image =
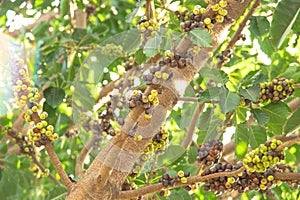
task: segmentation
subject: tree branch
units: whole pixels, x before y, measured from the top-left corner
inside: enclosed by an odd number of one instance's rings
[[[203,103],[199,105],[198,105],[195,110],[193,115],[187,132],[181,144],[185,149],[191,144],[194,133],[198,120],[200,114],[203,110],[205,104]]]
[[[178,187],[192,184],[206,181],[211,179],[220,177],[224,176],[231,177],[229,176],[234,176],[245,170],[244,166],[239,169],[234,171],[228,172],[222,172],[211,174],[204,176],[197,176],[188,177],[187,179],[187,183],[180,183],[182,182],[177,183],[172,187],[168,187],[171,188],[176,188]],[[118,196],[117,199],[124,199],[136,197],[151,193],[158,192],[165,188],[161,183],[157,183],[159,184],[156,184],[140,188],[133,190],[125,191],[121,191]]]
[[[99,138],[99,136],[96,136],[94,133],[90,139],[89,137],[89,139],[81,151],[77,159],[75,169],[75,176],[77,177],[81,177],[84,172],[84,167],[83,169],[84,163],[84,161],[87,156],[90,152],[93,147],[94,144],[97,138]]]
[[[27,32],[31,30],[38,24],[44,21],[49,21],[53,19],[54,19],[57,14],[53,12],[49,12],[51,13],[46,13],[42,14],[40,18],[35,21],[34,23],[29,25],[25,27],[25,31]],[[10,36],[14,37],[18,37],[19,33],[20,35],[20,30],[16,30],[7,34],[11,35]]]
[[[296,137],[298,138],[295,138],[292,140],[287,141],[282,144],[276,148],[276,151],[283,151],[285,148],[297,143],[300,143],[300,137]]]
[[[276,172],[274,173],[274,177],[275,179],[284,180],[296,180],[300,181],[300,173],[290,173],[280,172]]]
[[[61,163],[56,153],[53,148],[51,143],[47,143],[45,146],[46,152],[47,150],[48,155],[54,166],[61,179],[63,183],[69,191],[72,189],[72,185],[73,185],[67,174],[63,168]]]
[[[39,167],[42,172],[45,172],[45,167],[37,160],[36,156],[32,155],[31,156],[31,157],[34,163]],[[56,185],[60,185],[61,183],[50,173],[49,172],[49,177]]]
[[[156,133],[164,122],[170,111],[175,105],[179,97],[183,95],[186,88],[195,75],[205,64],[209,58],[208,52],[216,50],[221,42],[223,42],[232,25],[229,21],[219,24],[214,25],[212,37],[214,46],[201,49],[197,55],[191,55],[191,62],[183,69],[173,68],[169,70],[173,73],[172,80],[161,84],[164,88],[161,94],[158,95],[159,103],[153,110],[153,114],[151,119],[146,119],[143,114],[144,110],[138,107],[132,110],[125,119],[125,122],[121,129],[121,134],[111,139],[104,148],[93,161],[87,171],[77,183],[73,190],[68,194],[67,199],[78,199],[88,197],[92,199],[100,198],[103,199],[115,199],[118,191],[131,170],[135,161],[144,149],[149,143],[154,133]],[[251,0],[245,0],[242,4],[234,0],[229,0],[228,14],[234,19],[238,19],[248,6]],[[176,52],[180,55],[185,55],[193,44],[186,35],[176,48]],[[140,141],[135,141],[133,137],[127,134],[134,130],[136,135],[140,135],[144,138]],[[90,191],[93,191],[93,196],[89,195]],[[136,126],[138,129],[132,129]]]
[[[235,43],[239,40],[239,36],[246,25],[248,21],[253,14],[256,9],[259,5],[260,4],[260,0],[255,0],[252,6],[242,21],[239,25],[238,28],[233,35],[226,48],[223,52],[225,53],[227,52],[231,52],[230,50],[234,47]],[[223,62],[221,61],[219,61],[216,66],[217,68],[221,68],[223,66]],[[227,57],[229,55],[223,55]]]

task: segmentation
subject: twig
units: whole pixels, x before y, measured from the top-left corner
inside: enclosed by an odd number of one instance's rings
[[[146,19],[149,20],[150,20],[151,14],[151,0],[146,0]]]
[[[181,146],[185,148],[185,149],[191,144],[192,140],[196,125],[197,125],[198,119],[200,114],[203,110],[205,104],[203,103],[196,107],[196,108],[193,115],[190,123],[189,128],[181,144]]]
[[[72,188],[72,183],[67,174],[63,168],[61,163],[56,153],[53,148],[51,143],[47,143],[45,146],[46,152],[47,150],[48,155],[54,166],[61,179],[63,183],[66,187],[69,192]]]
[[[231,116],[234,114],[235,110],[231,111],[226,114],[226,118],[224,122],[223,121],[223,126],[226,126],[227,128],[227,124],[229,124]],[[222,129],[217,135],[215,138],[217,140],[223,135],[224,131]]]
[[[199,98],[197,97],[180,97],[179,96],[178,101],[183,101],[188,102],[186,101],[193,102],[198,102],[199,100]]]
[[[236,175],[245,170],[245,167],[241,167],[240,169],[234,171],[228,172],[224,172],[216,173],[204,176],[197,176],[188,177],[187,179],[187,183],[177,183],[173,186],[169,188],[176,188],[182,186],[189,185],[195,183],[202,182],[215,178],[225,176],[232,176]],[[140,188],[136,189],[137,190],[121,191],[118,196],[117,199],[123,199],[136,197],[141,196],[146,194],[151,193],[157,192],[164,188],[162,184],[161,183],[157,183],[159,184],[156,184]]]
[[[283,151],[285,148],[297,143],[300,143],[300,137],[298,137],[292,140],[287,141],[282,144],[276,148],[276,151]]]
[[[231,50],[237,41],[238,41],[240,33],[241,33],[243,29],[246,25],[247,22],[253,14],[255,10],[259,5],[260,4],[260,0],[255,0],[255,1],[245,17],[239,25],[238,29],[236,30],[228,44],[224,52],[229,52],[226,50]],[[216,68],[220,68],[219,69],[223,66],[223,62],[221,61],[220,61],[216,64]]]
[[[32,161],[39,167],[42,172],[45,172],[45,167],[37,160],[36,156],[32,155],[31,154]],[[49,177],[55,184],[60,185],[61,183],[50,173],[49,172]]]
[[[292,100],[293,101],[288,102],[288,106],[290,107],[292,111],[295,111],[300,105],[300,97],[298,97]]]
[[[117,80],[109,82],[106,86],[102,88],[100,92],[96,102],[99,103],[100,100],[106,96],[115,88],[115,83],[118,81]]]
[[[154,173],[155,167],[157,163],[158,154],[155,154],[154,156],[153,163],[152,163],[150,171],[146,182],[146,185],[149,185],[152,177]]]
[[[75,176],[78,177],[82,176],[84,172],[84,167],[83,169],[84,161],[86,157],[90,152],[95,142],[98,137],[94,133],[90,139],[89,137],[89,139],[85,145],[82,149],[77,159],[75,169]]]
[[[284,180],[296,180],[300,181],[300,173],[288,173],[280,172],[276,172],[274,173],[274,177],[275,179]]]

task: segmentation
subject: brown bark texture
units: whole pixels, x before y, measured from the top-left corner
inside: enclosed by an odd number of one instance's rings
[[[157,132],[164,122],[169,113],[177,102],[177,99],[183,95],[186,88],[192,80],[194,76],[205,64],[209,60],[208,52],[215,51],[218,47],[226,38],[232,25],[228,22],[220,24],[215,24],[212,35],[213,39],[213,46],[208,48],[203,48],[195,55],[189,55],[187,52],[194,44],[185,36],[176,48],[177,53],[191,58],[190,63],[185,69],[163,69],[172,71],[173,74],[172,81],[160,83],[164,88],[161,94],[158,95],[159,101],[159,105],[154,108],[154,112],[151,119],[145,119],[142,109],[137,107],[133,109],[125,119],[125,123],[121,128],[121,134],[112,138],[94,160],[86,172],[82,176],[79,181],[75,184],[69,192],[66,199],[70,200],[89,199],[117,199],[120,192],[121,186],[130,172],[136,160],[150,141],[153,135]],[[228,15],[236,20],[243,14],[251,2],[251,0],[246,0],[241,3],[234,0],[229,0]],[[137,141],[127,133],[135,129],[135,135],[141,135],[143,139],[141,141]],[[208,12],[209,17],[212,13]]]

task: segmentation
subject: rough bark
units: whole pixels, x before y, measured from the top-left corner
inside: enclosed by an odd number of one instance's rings
[[[195,56],[189,55],[191,58],[191,65],[183,69],[171,69],[174,74],[172,81],[162,84],[165,88],[159,96],[160,103],[154,110],[152,119],[145,119],[143,115],[143,110],[136,108],[132,110],[125,120],[125,124],[121,127],[122,132],[119,136],[115,136],[104,148],[94,160],[89,168],[86,172],[68,194],[67,199],[71,200],[86,199],[116,199],[118,195],[121,185],[124,181],[129,173],[135,161],[147,145],[152,137],[159,129],[164,122],[170,111],[177,102],[177,98],[181,96],[184,92],[189,83],[209,58],[208,52],[216,50],[220,43],[224,41],[229,32],[231,25],[230,23],[225,23],[221,24],[216,24],[213,30],[213,46],[209,48],[201,49],[199,53]],[[228,12],[230,17],[237,19],[242,15],[252,0],[245,0],[242,4],[234,0],[228,1],[229,7]],[[193,44],[186,36],[175,49],[177,53],[184,55]],[[137,127],[135,135],[143,135],[142,141],[135,141],[128,133],[136,127]]]

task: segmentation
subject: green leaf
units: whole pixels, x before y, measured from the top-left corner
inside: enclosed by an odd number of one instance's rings
[[[48,21],[43,21],[41,22],[35,26],[34,27],[32,30],[32,34],[37,38],[39,38],[45,35],[45,33],[47,33],[49,26]]]
[[[256,125],[249,127],[249,142],[252,149],[253,149],[257,148],[260,144],[264,143],[267,139],[267,134],[264,128],[260,126]]]
[[[228,112],[233,110],[237,108],[237,107],[240,103],[240,96],[233,92],[229,91],[228,91],[226,95],[225,94],[221,94],[219,101],[220,106],[223,113],[226,114]]]
[[[273,54],[276,49],[274,47],[272,43],[272,39],[271,41],[270,37],[266,37],[260,44],[261,50],[265,53],[270,56],[271,55]]]
[[[190,146],[189,150],[188,151],[188,162],[190,163],[194,163],[197,159],[198,152],[197,147],[193,146]]]
[[[225,85],[228,82],[229,78],[227,74],[223,71],[218,69],[212,69],[208,67],[202,67],[199,73],[200,73],[201,77],[206,77],[204,78],[210,79],[216,84],[220,83],[221,84]]]
[[[64,134],[69,127],[70,123],[70,118],[66,115],[62,113],[61,112],[58,116],[55,126],[55,132],[59,134],[61,137]]]
[[[48,191],[48,193],[45,199],[46,200],[64,200],[66,196],[67,192],[66,188],[62,185],[57,185],[59,186],[55,186],[52,190]]]
[[[244,96],[245,99],[248,99],[254,102],[257,102],[259,93],[260,93],[260,89],[259,84],[258,86],[257,84],[252,86],[245,88],[247,89],[243,89],[241,88],[239,92],[240,92],[240,95]]]
[[[145,5],[146,2],[144,1],[140,1],[136,3],[136,6],[125,18],[126,23],[132,23],[132,21],[134,17],[137,13],[140,8]]]
[[[64,16],[68,14],[70,9],[69,0],[61,0],[60,3],[60,17],[63,18]]]
[[[287,134],[291,133],[299,129],[300,127],[300,107],[298,107],[298,109],[294,111],[290,117],[288,119],[285,125],[284,129],[284,133]]]
[[[9,1],[11,0],[7,0],[3,1],[0,1],[1,8],[0,11],[0,16],[5,15],[8,10],[14,10],[18,9],[20,5],[24,2],[23,0]]]
[[[283,126],[286,121],[286,119],[289,114],[290,113],[288,108],[287,105],[282,102],[277,102],[279,103],[271,103],[266,106],[262,107],[262,109],[261,110],[269,115],[270,119],[268,123],[266,125],[269,129],[273,131],[275,135],[281,135],[283,131]]]
[[[193,114],[192,114],[196,108],[196,106],[199,106],[196,103],[192,104],[188,102],[183,104],[183,107],[181,111],[181,115],[180,115],[181,117],[180,124],[178,124],[180,128],[181,129],[183,130],[187,128],[190,124],[192,117]]]
[[[159,168],[165,166],[169,166],[181,156],[184,154],[185,150],[182,146],[178,145],[173,145],[169,146],[165,153],[164,153],[158,157],[157,166]]]
[[[189,195],[187,191],[182,188],[178,189],[180,190],[172,190],[170,195],[169,198],[169,199],[176,200],[192,200],[191,196]]]
[[[245,124],[243,123],[244,124],[239,124],[236,126],[236,130],[234,136],[234,143],[235,155],[238,160],[241,160],[245,155],[247,153],[249,141],[249,137],[247,128]]]
[[[146,43],[143,50],[144,54],[148,57],[152,57],[157,54],[160,47],[160,45],[162,41],[162,39],[160,35],[158,34],[156,37],[152,38],[149,39]]]
[[[269,22],[265,16],[252,16],[250,19],[250,30],[257,36],[262,36],[268,33],[269,31],[270,26]]]
[[[278,49],[279,49],[285,39],[287,35],[290,31],[300,11],[300,1],[298,0],[283,0],[278,3],[278,4],[274,13],[273,18],[271,25],[270,31],[270,35],[272,39],[271,41],[274,46]]]
[[[242,123],[246,121],[247,113],[247,111],[250,109],[240,106],[236,109],[235,114],[235,119],[237,124]]]
[[[0,145],[0,152],[1,154],[5,154],[7,152],[8,148],[7,147],[7,143],[5,142],[1,142]]]
[[[90,34],[86,34],[80,41],[78,45],[79,46],[87,46],[91,44],[96,42],[97,40],[98,39],[94,36]]]
[[[148,57],[144,54],[142,49],[139,49],[139,50],[135,52],[134,57],[134,61],[135,59],[136,63],[140,65],[141,64],[145,62],[146,62],[147,58]]]
[[[55,108],[62,102],[65,97],[65,91],[60,88],[51,87],[47,88],[44,92],[44,97],[46,98],[47,102],[51,107]]]
[[[82,40],[87,33],[87,30],[82,28],[74,28],[74,31],[71,37],[73,37],[71,38],[79,42],[80,41]]]
[[[24,157],[20,158],[20,160],[21,164],[20,162],[20,168],[23,169],[28,169],[30,167],[31,163],[31,159],[27,157]]]
[[[253,108],[252,110],[251,108],[251,112],[252,112],[254,117],[257,121],[259,124],[263,124],[267,123],[270,119],[269,115],[261,110],[262,109],[257,108]]]
[[[18,161],[17,155],[16,154],[12,154],[10,155],[9,155],[4,158],[4,162],[6,163],[8,167],[13,169],[17,169]]]
[[[194,42],[196,45],[206,47],[212,46],[212,38],[210,34],[205,30],[204,29],[196,28],[198,29],[194,29],[188,33],[188,35],[192,42]]]

